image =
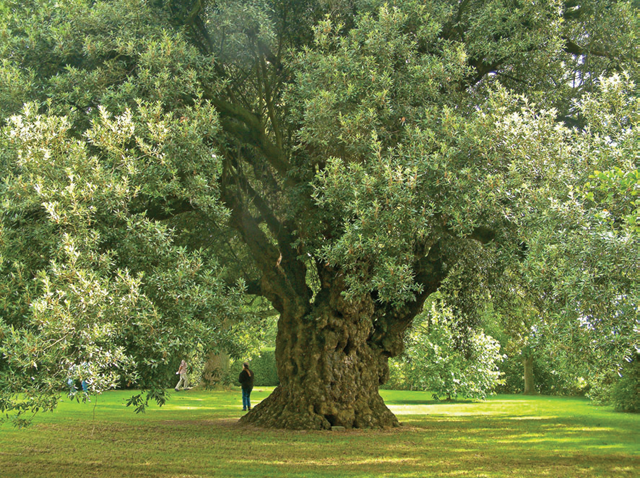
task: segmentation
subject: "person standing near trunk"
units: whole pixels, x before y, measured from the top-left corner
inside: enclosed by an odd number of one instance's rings
[[[175,387],[175,391],[179,391],[181,384],[183,388],[183,390],[187,390],[188,386],[187,364],[185,360],[182,360],[179,369],[179,370],[175,373],[180,375],[180,377],[179,381]]]
[[[243,369],[239,376],[239,381],[241,385],[242,389],[242,393],[243,411],[251,410],[250,397],[251,392],[253,388],[254,380],[254,374],[249,368],[249,364],[245,362],[243,365]]]

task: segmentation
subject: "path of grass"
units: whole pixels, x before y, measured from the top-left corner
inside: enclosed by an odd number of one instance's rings
[[[382,391],[383,397],[404,425],[399,429],[384,431],[300,432],[251,429],[238,426],[240,393],[192,391],[176,393],[164,408],[154,407],[141,416],[123,406],[130,392],[110,392],[87,404],[65,401],[55,413],[39,416],[35,425],[25,430],[17,430],[6,424],[0,426],[0,477],[96,476],[115,477],[197,477],[201,476],[292,477],[544,477],[635,477],[640,475],[640,416],[614,413],[608,409],[591,406],[587,400],[549,397],[495,396],[484,402],[434,403],[426,392]],[[251,395],[255,403],[267,396],[271,389],[259,388]]]

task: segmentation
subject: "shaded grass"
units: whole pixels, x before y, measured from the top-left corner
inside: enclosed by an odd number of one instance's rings
[[[484,402],[467,401],[436,403],[428,392],[382,391],[384,399],[404,425],[399,429],[376,431],[315,432],[268,430],[239,426],[237,421],[241,414],[240,392],[192,391],[173,394],[171,401],[162,408],[152,407],[145,414],[137,415],[124,405],[131,392],[109,392],[86,404],[66,400],[55,413],[39,416],[35,424],[26,430],[17,430],[6,424],[0,427],[0,477],[97,476],[175,477],[224,476],[271,477],[278,475],[296,477],[392,477],[592,477],[636,477],[640,471],[640,416],[614,413],[609,409],[591,406],[585,399],[499,395]],[[272,392],[267,388],[257,388],[251,396],[255,404]]]

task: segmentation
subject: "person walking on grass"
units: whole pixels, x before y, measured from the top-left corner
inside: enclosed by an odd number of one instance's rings
[[[246,361],[243,365],[243,369],[239,376],[239,381],[241,385],[242,389],[242,393],[243,411],[251,410],[250,397],[251,392],[253,388],[254,380],[254,373],[249,369],[249,365]]]
[[[180,375],[179,381],[175,387],[175,391],[179,391],[181,385],[184,391],[188,389],[188,385],[187,364],[185,360],[182,360],[179,369],[176,373]]]

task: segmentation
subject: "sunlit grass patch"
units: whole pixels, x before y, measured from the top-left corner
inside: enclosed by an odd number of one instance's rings
[[[22,477],[73,476],[138,476],[161,477],[204,476],[381,477],[456,477],[461,476],[486,477],[636,477],[640,469],[640,416],[614,413],[609,409],[594,407],[587,400],[549,397],[495,396],[486,401],[435,402],[427,392],[382,391],[383,396],[403,424],[402,428],[385,430],[307,431],[263,430],[237,424],[242,414],[240,392],[193,391],[174,393],[165,407],[149,407],[146,413],[137,415],[124,405],[130,393],[121,391],[107,393],[87,404],[65,400],[55,413],[39,416],[32,428],[17,430],[6,424],[0,427],[0,476]],[[254,405],[267,396],[272,389],[260,387],[251,395]]]

